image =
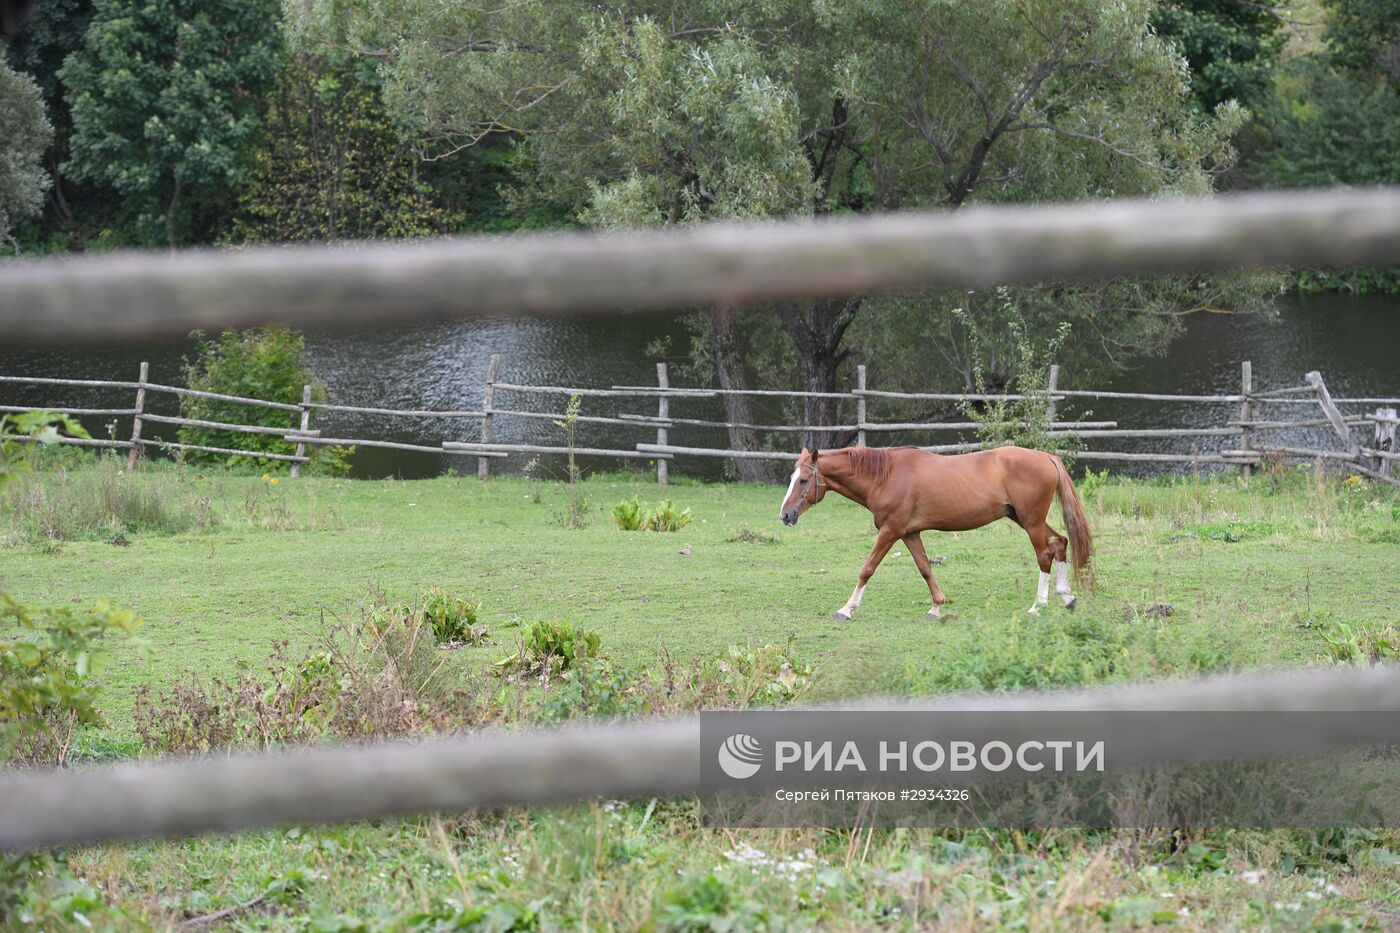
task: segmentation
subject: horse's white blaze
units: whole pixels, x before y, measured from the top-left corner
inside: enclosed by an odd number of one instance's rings
[[[784,497],[780,506],[780,519],[783,511],[783,508],[788,500],[792,495],[799,478],[800,466],[794,468],[790,482]]]
[[[1050,583],[1050,574],[1041,570],[1040,574],[1036,598],[1034,604],[1027,610],[1031,613],[1038,613],[1041,607],[1048,603],[1048,599]]]
[[[1067,606],[1075,602],[1068,578],[1068,564],[1064,561],[1055,561],[1056,577],[1056,592],[1060,595]]]

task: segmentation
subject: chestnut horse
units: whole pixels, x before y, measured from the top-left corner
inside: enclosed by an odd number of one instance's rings
[[[860,605],[868,581],[894,542],[903,540],[930,590],[932,605],[926,619],[937,619],[946,599],[932,575],[920,535],[924,530],[957,531],[976,529],[1006,517],[1027,531],[1040,569],[1038,591],[1029,612],[1036,615],[1048,601],[1051,569],[1056,571],[1056,590],[1069,610],[1076,604],[1067,574],[1067,543],[1077,579],[1092,588],[1092,576],[1085,573],[1092,554],[1092,539],[1078,495],[1060,458],[1041,451],[1007,446],[959,455],[942,456],[911,447],[893,448],[851,447],[819,454],[803,448],[779,513],[783,523],[794,526],[805,511],[832,490],[871,510],[877,530],[876,543],[860,571],[855,591],[834,617],[849,620]],[[1051,503],[1058,491],[1069,539],[1047,524]]]

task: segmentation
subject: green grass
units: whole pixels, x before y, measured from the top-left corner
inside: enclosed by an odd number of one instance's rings
[[[132,690],[146,683],[157,693],[188,671],[226,675],[262,664],[277,639],[310,646],[333,620],[355,617],[373,589],[392,605],[408,605],[434,587],[472,601],[493,642],[450,652],[447,675],[467,679],[508,653],[530,624],[558,618],[601,635],[602,652],[620,667],[651,669],[663,651],[683,660],[714,657],[733,646],[785,645],[815,669],[807,700],[872,693],[1008,689],[1185,676],[1212,670],[1332,663],[1328,635],[1384,632],[1400,602],[1400,502],[1390,491],[1298,470],[1243,486],[1237,478],[1105,482],[1086,502],[1097,545],[1099,591],[1072,616],[1059,609],[1028,619],[1037,573],[1025,534],[1007,521],[973,532],[923,536],[949,603],[942,622],[923,621],[929,594],[902,546],[881,565],[853,622],[833,621],[874,538],[868,512],[832,495],[791,530],[777,521],[780,487],[677,484],[668,493],[694,520],[675,534],[623,533],[609,517],[615,504],[658,493],[647,477],[596,476],[583,483],[591,519],[584,529],[563,528],[564,492],[518,480],[445,477],[421,482],[265,479],[155,465],[130,480],[164,493],[167,509],[141,508],[153,520],[121,534],[72,532],[73,541],[45,538],[12,496],[0,510],[0,585],[25,602],[87,602],[103,595],[143,616],[146,654],[122,647],[102,674],[108,728],[82,737],[84,749],[122,754],[133,749]],[[1395,836],[1198,832],[1176,848],[1164,833],[711,832],[697,828],[690,803],[642,801],[451,820],[428,819],[75,850],[70,857],[97,899],[157,925],[268,895],[238,918],[247,929],[431,928],[483,916],[496,928],[654,925],[664,928],[909,925],[1079,927],[1168,923],[1187,928],[1393,923]],[[72,475],[40,474],[50,499],[96,482],[82,465]],[[182,503],[208,511],[208,519],[186,525]],[[1267,871],[1257,886],[1239,877],[1244,870]]]

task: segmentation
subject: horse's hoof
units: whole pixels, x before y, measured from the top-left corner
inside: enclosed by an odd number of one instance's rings
[[[843,621],[848,621],[851,619],[851,615],[842,611],[838,611],[833,614],[832,619]]]
[[[925,615],[924,620],[927,621],[937,621],[941,619],[941,613],[937,611],[930,611]]]
[[[1065,604],[1066,610],[1072,613],[1075,611],[1077,603],[1077,597],[1071,597]]]
[[[1034,605],[1027,610],[1027,614],[1033,616],[1040,616],[1040,606]]]

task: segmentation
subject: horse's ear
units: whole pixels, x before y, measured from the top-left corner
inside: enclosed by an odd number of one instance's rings
[[[816,463],[818,458],[819,450],[818,448],[813,448],[811,451],[811,462]]]

